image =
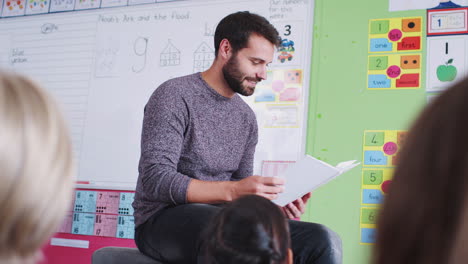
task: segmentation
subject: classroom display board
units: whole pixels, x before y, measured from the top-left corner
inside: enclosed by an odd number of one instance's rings
[[[340,235],[343,245],[343,263],[348,264],[369,263],[375,238],[376,223],[381,205],[391,185],[394,169],[398,161],[398,152],[404,144],[405,134],[414,118],[427,103],[426,80],[429,63],[427,42],[433,37],[427,37],[427,9],[407,11],[389,12],[389,0],[379,0],[335,1],[321,0],[316,1],[312,65],[309,104],[306,152],[332,165],[344,160],[357,160],[361,162],[361,167],[350,171],[315,191],[312,196],[310,206],[302,219],[325,224]]]
[[[278,30],[282,39],[282,45],[275,53],[274,60],[269,68],[267,80],[259,84],[255,94],[244,99],[256,113],[259,129],[259,142],[256,150],[254,170],[255,174],[261,174],[263,162],[273,163],[292,162],[305,153],[305,131],[310,65],[314,0],[293,1],[277,0],[196,0],[178,1],[132,0],[57,0],[17,1],[5,0],[0,2],[0,67],[29,75],[35,79],[54,95],[64,111],[72,136],[74,151],[78,166],[77,187],[134,190],[137,179],[143,109],[153,91],[163,82],[171,78],[207,70],[214,59],[213,36],[217,23],[229,13],[246,10],[265,16]]]
[[[75,193],[73,201],[73,211],[68,212],[58,231],[60,233],[65,233],[83,235],[89,235],[105,237],[109,237],[133,239],[135,229],[132,203],[134,199],[134,192],[101,191],[78,189]]]

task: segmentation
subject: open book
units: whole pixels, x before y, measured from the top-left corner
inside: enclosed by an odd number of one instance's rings
[[[283,173],[278,177],[286,179],[284,192],[279,194],[278,198],[272,201],[280,206],[284,206],[310,192],[322,185],[323,185],[345,172],[360,164],[360,163],[355,160],[343,162],[340,163],[335,167],[327,163],[317,159],[309,155],[307,155],[291,166]]]

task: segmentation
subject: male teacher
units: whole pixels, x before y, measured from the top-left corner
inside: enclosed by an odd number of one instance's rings
[[[151,96],[145,108],[141,145],[141,154],[135,199],[133,204],[136,228],[135,241],[141,252],[164,263],[179,263],[184,264],[197,263],[200,247],[200,234],[211,218],[220,208],[214,204],[229,202],[247,194],[255,194],[274,200],[283,189],[283,180],[271,177],[252,176],[254,151],[258,140],[257,121],[254,113],[238,94],[249,96],[253,94],[257,83],[265,79],[268,64],[272,62],[275,48],[281,43],[278,32],[265,18],[248,12],[238,12],[223,18],[216,28],[214,39],[215,60],[207,71],[169,80],[162,84]],[[341,241],[333,231],[319,224],[289,220],[294,263],[341,263]],[[288,218],[297,218],[304,212],[305,204],[311,195],[307,195],[282,208]]]

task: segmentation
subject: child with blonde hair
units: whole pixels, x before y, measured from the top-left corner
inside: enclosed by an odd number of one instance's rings
[[[3,215],[0,219],[0,263],[14,264],[19,263],[35,263],[41,259],[40,249],[48,238],[53,234],[62,220],[68,206],[72,195],[73,175],[74,171],[71,142],[64,120],[57,106],[48,93],[27,78],[13,74],[0,72],[0,211]]]

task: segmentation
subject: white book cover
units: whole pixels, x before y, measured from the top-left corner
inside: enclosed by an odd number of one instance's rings
[[[354,160],[339,163],[336,167],[315,158],[309,155],[307,155],[291,166],[281,175],[279,177],[285,179],[284,192],[279,194],[278,198],[272,201],[280,206],[284,206],[332,180],[338,176],[360,164]]]

